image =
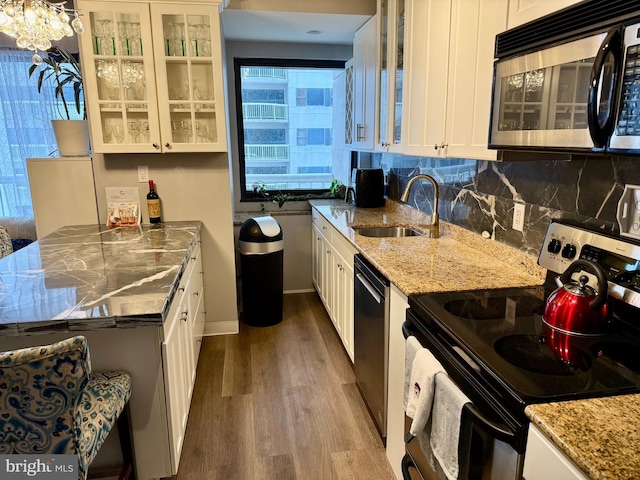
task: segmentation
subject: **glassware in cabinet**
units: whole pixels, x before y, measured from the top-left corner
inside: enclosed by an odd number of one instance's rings
[[[155,43],[164,45],[162,55],[155,58],[158,83],[161,130],[168,133],[162,139],[168,139],[163,148],[179,149],[183,151],[226,151],[226,135],[219,133],[224,131],[224,111],[220,112],[225,106],[216,101],[222,97],[222,68],[219,41],[220,29],[217,11],[209,7],[193,8],[187,14],[181,6],[163,5],[152,5],[153,24],[161,25],[162,29],[154,30]],[[166,93],[166,102],[162,101],[162,92]],[[167,115],[162,114],[165,108]]]
[[[151,40],[151,27],[148,4],[115,4],[111,2],[79,1],[77,6],[88,20],[87,32],[79,37],[81,49],[83,73],[91,131],[92,151],[99,153],[155,152],[159,150],[160,130],[156,119],[158,115],[155,97],[155,75],[153,62],[145,54],[152,51]]]
[[[224,104],[216,103],[223,94],[222,68],[218,6],[213,4],[191,5],[187,15],[183,5],[167,3],[136,3],[78,0],[78,5],[84,16],[89,18],[89,35],[80,36],[93,151],[99,153],[129,153],[226,151]]]

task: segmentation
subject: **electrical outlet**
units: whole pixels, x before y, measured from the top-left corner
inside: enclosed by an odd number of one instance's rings
[[[524,227],[525,208],[525,204],[519,203],[514,203],[513,223],[512,228],[515,230],[522,232]]]
[[[146,165],[139,165],[137,166],[138,178],[138,182],[141,183],[148,182],[149,180],[149,175],[148,166]]]

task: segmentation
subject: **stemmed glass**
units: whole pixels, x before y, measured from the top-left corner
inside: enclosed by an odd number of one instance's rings
[[[132,143],[138,143],[138,137],[140,133],[140,125],[138,121],[136,120],[129,120],[127,124],[128,130],[129,135],[132,140],[131,144]]]
[[[149,123],[147,120],[141,120],[140,123],[140,132],[146,144],[147,143],[148,143],[150,138]]]
[[[112,128],[112,132],[113,136],[116,141],[116,143],[122,143],[122,142],[124,138],[124,130],[122,125],[113,125]]]

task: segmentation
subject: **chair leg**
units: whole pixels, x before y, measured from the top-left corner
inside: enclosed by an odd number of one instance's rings
[[[130,415],[129,403],[127,402],[117,421],[120,442],[124,464],[118,480],[136,480],[135,461],[135,456],[133,446],[133,439]]]

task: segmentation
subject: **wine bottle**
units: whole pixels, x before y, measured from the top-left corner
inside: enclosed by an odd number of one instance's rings
[[[161,214],[160,199],[158,195],[155,190],[155,186],[153,180],[149,180],[149,191],[147,195],[147,202],[149,217],[149,221],[153,224],[161,222]]]

